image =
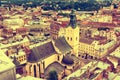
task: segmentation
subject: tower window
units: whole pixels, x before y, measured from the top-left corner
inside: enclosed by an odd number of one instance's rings
[[[72,37],[70,40],[72,41]]]
[[[77,42],[77,38],[76,36],[76,40]]]
[[[43,61],[43,68],[45,71],[45,61]]]
[[[69,40],[69,37],[67,37],[67,40]]]
[[[58,60],[59,62],[60,58],[58,55]]]

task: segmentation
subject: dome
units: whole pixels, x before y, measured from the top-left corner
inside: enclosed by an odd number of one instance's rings
[[[72,56],[67,55],[65,56],[63,56],[62,63],[67,65],[71,65],[75,63],[74,62],[72,58],[70,57]]]

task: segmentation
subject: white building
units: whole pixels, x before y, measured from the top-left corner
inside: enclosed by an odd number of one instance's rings
[[[81,75],[85,74],[86,71],[90,71],[89,72],[95,69],[96,68],[100,68],[101,71],[98,73],[100,73],[104,70],[108,68],[110,65],[102,62],[100,61],[92,61],[94,62],[90,62],[78,70],[68,76],[63,79],[64,80],[70,80],[71,77],[75,77],[80,78]],[[102,66],[101,67],[101,65],[102,65]],[[87,76],[87,75],[86,74],[86,76]]]
[[[15,66],[9,58],[4,54],[2,50],[0,50],[0,80],[16,80],[16,76],[14,75],[16,75]]]
[[[44,80],[44,79],[32,77],[33,76],[26,76],[22,77],[22,76],[18,74],[16,75],[17,79],[18,80]]]

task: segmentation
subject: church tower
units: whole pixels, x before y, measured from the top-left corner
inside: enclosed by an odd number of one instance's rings
[[[65,34],[66,32],[65,37],[67,41],[71,46],[73,48],[73,52],[71,53],[74,53],[76,56],[78,53],[78,51],[79,47],[78,49],[79,45],[79,28],[77,24],[77,21],[76,16],[74,12],[74,10],[72,10],[70,14],[70,21],[68,26],[65,31],[66,31]]]

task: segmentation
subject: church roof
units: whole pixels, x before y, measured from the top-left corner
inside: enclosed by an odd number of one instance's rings
[[[65,55],[64,57],[63,55],[62,63],[67,65],[71,65],[75,63],[74,62],[73,58],[69,55]]]
[[[32,48],[31,52],[28,57],[28,61],[31,62],[36,62],[40,60],[50,56],[51,55],[55,54],[56,53],[54,48],[52,44],[52,42],[48,42],[48,43],[38,46],[37,46],[33,48]]]
[[[48,66],[45,70],[45,75],[48,75],[50,71],[56,71],[59,75],[59,73],[63,72],[64,68],[65,67],[60,64],[61,63],[56,62],[54,62]]]
[[[63,53],[67,53],[71,51],[72,49],[72,48],[67,42],[65,39],[65,37],[59,37],[58,39],[54,40],[55,44],[55,45],[59,50],[59,51]]]

